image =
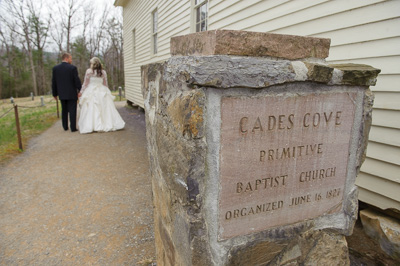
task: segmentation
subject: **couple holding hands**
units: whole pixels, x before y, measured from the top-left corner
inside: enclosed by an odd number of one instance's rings
[[[114,104],[114,97],[108,88],[107,77],[105,70],[104,71],[99,58],[93,57],[90,61],[90,67],[86,72],[83,85],[81,83],[76,66],[72,65],[72,55],[65,52],[62,56],[62,63],[53,67],[52,78],[52,93],[55,98],[59,97],[62,109],[62,125],[64,130],[68,131],[68,114],[69,116],[71,133],[77,131],[76,121],[77,113],[77,101],[79,97],[80,112],[78,124],[80,134],[95,132],[105,132],[118,130],[124,128],[125,124],[117,110]]]

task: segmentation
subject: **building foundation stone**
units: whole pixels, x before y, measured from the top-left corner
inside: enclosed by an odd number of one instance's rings
[[[373,210],[369,209],[364,210],[360,211],[360,218],[365,232],[369,236],[377,241],[383,251],[394,259],[400,262],[400,225],[399,221],[391,217]]]

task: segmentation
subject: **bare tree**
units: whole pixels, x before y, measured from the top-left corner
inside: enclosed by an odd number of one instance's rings
[[[11,30],[18,34],[24,38],[24,42],[22,44],[26,51],[28,55],[30,65],[32,74],[33,91],[35,95],[38,95],[35,67],[33,57],[32,39],[31,38],[30,29],[29,18],[26,17],[27,3],[25,0],[3,0],[5,4],[4,6],[7,13],[9,17],[6,18],[1,15],[1,19],[6,26]]]
[[[20,93],[23,95],[27,95],[27,87],[30,93],[31,91],[28,84],[32,82],[30,78],[26,78],[26,74],[30,73],[29,66],[29,62],[26,53],[22,53],[22,51],[19,44],[21,40],[20,36],[15,33],[15,29],[11,30],[6,27],[1,27],[0,32],[0,53],[3,57],[0,57],[0,68],[4,69],[1,74],[2,78],[5,77],[2,81],[2,87],[1,96],[4,97],[16,96]]]
[[[9,31],[9,37],[7,37],[5,32],[0,28],[0,35],[2,43],[2,50],[3,52],[3,49],[6,54],[6,62],[5,64],[8,68],[8,75],[11,77],[15,76],[14,75],[14,73],[11,62],[12,62],[13,58],[12,53],[12,48],[14,45],[14,40],[13,35],[14,31]],[[0,94],[1,96],[1,92]]]
[[[50,80],[45,78],[51,76],[51,67],[55,62],[55,55],[52,51],[46,50],[52,47],[59,52],[66,51],[73,53],[74,63],[79,68],[79,73],[84,74],[85,70],[89,64],[89,59],[94,56],[100,57],[103,61],[108,74],[110,85],[120,85],[124,84],[123,71],[122,17],[109,3],[105,6],[99,4],[97,0],[67,0],[63,1],[43,0],[0,0],[0,67],[3,74],[0,78],[0,95],[22,95],[27,96],[33,90],[36,95],[44,92]],[[46,9],[41,6],[48,3],[52,12],[46,13]]]
[[[77,18],[78,12],[81,6],[81,0],[68,0],[66,1],[58,1],[56,6],[52,9],[52,13],[57,15],[58,17],[52,16],[53,28],[52,37],[58,46],[60,52],[64,50],[63,48],[65,47],[67,52],[71,52],[72,35],[75,28],[77,28],[80,24]],[[65,41],[65,46],[63,45]]]
[[[71,37],[73,29],[77,26],[78,26],[78,23],[74,21],[75,15],[76,15],[79,8],[79,4],[77,0],[68,0],[68,5],[66,11],[66,15],[65,20],[62,18],[61,22],[66,31],[66,37],[67,45],[66,43],[67,51],[68,52],[72,51],[71,50]]]
[[[104,38],[109,42],[104,54],[104,59],[106,63],[107,68],[109,71],[110,80],[110,84],[119,86],[124,84],[123,75],[123,50],[122,27],[122,22],[115,16],[107,21],[107,38]]]
[[[29,0],[27,4],[29,11],[29,20],[31,33],[32,35],[31,39],[33,44],[36,49],[37,55],[37,63],[38,85],[40,94],[45,94],[46,81],[43,56],[44,48],[48,35],[49,28],[50,24],[50,17],[47,17],[45,21],[41,20],[44,16],[39,12],[42,10],[42,1],[34,0],[38,4],[37,7],[34,6],[32,0]]]
[[[0,27],[1,47],[1,55],[5,55],[1,57],[3,62],[1,62],[1,66],[5,66],[7,69],[7,74],[9,82],[8,86],[10,90],[10,88],[14,88],[15,91],[15,80],[14,69],[13,65],[14,59],[13,47],[15,46],[16,37],[14,31],[15,30],[10,30],[4,27]],[[1,82],[1,87],[0,96],[3,95],[3,91],[2,80]]]
[[[5,49],[7,51],[5,51],[7,58],[8,56],[8,52],[9,50],[8,45],[6,41],[3,40],[5,40],[4,35],[0,26],[0,34],[1,40],[2,40],[0,44],[1,44],[0,49],[0,55],[1,57],[4,52]],[[3,85],[3,80],[2,65],[4,65],[2,61],[4,60],[1,60],[0,63],[0,98],[1,100]],[[0,25],[1,27],[1,22]]]
[[[75,61],[78,68],[78,72],[81,74],[82,80],[84,77],[84,75],[89,63],[90,58],[90,54],[88,50],[88,32],[90,32],[95,22],[95,10],[93,2],[88,2],[83,8],[83,13],[84,13],[82,25],[82,32],[80,36],[76,40],[74,44],[75,45],[74,50],[74,55],[76,59]]]
[[[95,11],[94,7],[91,2],[88,2],[83,8],[84,15],[83,18],[83,22],[82,35],[85,40],[86,40],[86,34],[88,31],[89,27],[93,25],[94,23],[94,19]]]
[[[90,56],[91,57],[98,55],[101,53],[101,47],[105,38],[106,25],[108,16],[109,16],[109,11],[106,6],[102,12],[102,15],[96,21],[96,23],[93,22],[88,33],[89,37],[87,44]]]
[[[65,30],[59,22],[54,19],[56,18],[52,15],[50,15],[50,16],[52,23],[52,27],[51,36],[53,40],[56,44],[57,45],[59,54],[61,54],[62,51],[64,51],[64,45],[63,47],[65,35]]]

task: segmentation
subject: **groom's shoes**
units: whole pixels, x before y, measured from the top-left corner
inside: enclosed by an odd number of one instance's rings
[[[78,130],[76,129],[71,129],[71,132],[76,132]]]

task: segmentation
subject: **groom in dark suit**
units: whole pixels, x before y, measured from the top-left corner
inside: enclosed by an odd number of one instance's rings
[[[81,82],[78,76],[78,72],[76,66],[72,65],[72,58],[71,54],[67,53],[62,53],[62,63],[53,67],[52,80],[52,92],[55,99],[57,99],[57,95],[60,100],[62,108],[62,125],[65,131],[69,130],[68,129],[68,113],[70,120],[70,126],[71,132],[77,131],[76,127],[77,105],[77,101],[80,96]]]

